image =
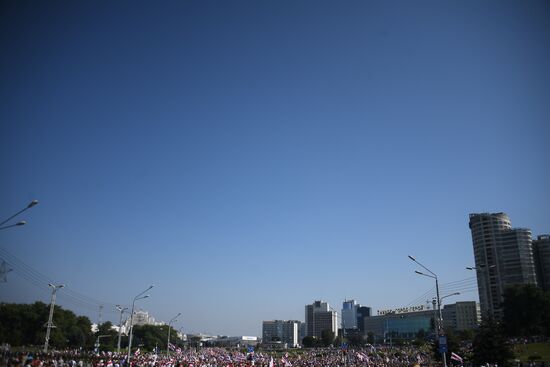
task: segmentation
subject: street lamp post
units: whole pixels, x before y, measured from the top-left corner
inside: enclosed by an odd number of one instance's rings
[[[121,311],[120,312],[119,330],[118,334],[117,353],[120,353],[121,343],[121,337],[122,323],[122,319],[124,311],[128,309],[127,307],[123,307],[119,305],[116,305],[117,310]]]
[[[21,221],[15,224],[10,225],[1,227],[3,225],[9,221],[22,213],[27,210],[38,204],[38,200],[33,200],[23,209],[14,214],[0,223],[0,230],[10,228],[16,226],[26,225],[26,221]]]
[[[169,321],[168,325],[168,329],[167,346],[167,357],[169,357],[170,351],[170,340],[171,324],[176,321],[177,321],[177,318],[182,314],[180,313],[179,313]]]
[[[101,338],[104,338],[111,337],[111,335],[98,335],[96,341],[95,345],[94,345],[96,350],[96,354],[99,355],[100,341]]]
[[[66,285],[54,285],[50,283],[51,284],[47,284],[52,288],[52,293],[50,307],[49,316],[47,324],[47,328],[43,352],[47,354],[48,348],[51,328],[54,327],[53,322],[53,316],[56,297],[56,295],[57,291],[65,286]]]
[[[133,320],[135,304],[136,300],[147,298],[150,296],[148,295],[143,296],[143,294],[153,288],[153,284],[147,288],[147,289],[135,296],[132,303],[132,307],[130,319],[130,324],[129,339],[128,350],[127,359],[128,365],[130,365],[131,355],[132,338],[133,328]]]
[[[415,270],[416,274],[428,277],[435,279],[436,287],[436,293],[438,310],[439,318],[438,329],[439,335],[444,335],[442,320],[441,302],[439,290],[438,279],[437,275],[429,269],[420,263],[413,257],[410,255],[408,255],[409,259],[417,264],[431,274],[426,274]],[[442,353],[443,357],[444,367],[447,367],[446,353]]]

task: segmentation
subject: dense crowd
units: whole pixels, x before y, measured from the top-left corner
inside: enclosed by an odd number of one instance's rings
[[[107,352],[97,353],[85,353],[78,351],[57,351],[49,353],[3,353],[2,365],[9,367],[246,367],[250,366],[265,367],[412,367],[428,367],[436,365],[429,354],[421,352],[417,349],[406,347],[378,347],[370,346],[362,349],[341,349],[335,348],[304,350],[297,353],[273,352],[248,352],[219,348],[205,348],[197,350],[192,349],[186,350],[175,349],[170,355],[155,353],[141,353],[137,351],[133,354],[129,366],[126,354],[120,354]]]

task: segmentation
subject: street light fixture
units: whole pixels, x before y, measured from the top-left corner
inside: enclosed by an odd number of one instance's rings
[[[410,255],[408,255],[408,258],[424,269],[431,274],[426,274],[422,272],[415,270],[416,274],[428,277],[435,279],[436,287],[437,304],[438,308],[439,320],[438,330],[440,335],[444,335],[442,317],[441,304],[441,300],[439,291],[438,278],[436,274],[419,262],[413,257]],[[446,354],[442,352],[443,356],[444,367],[447,367]]]
[[[145,293],[154,287],[154,285],[150,285],[147,289],[135,296],[132,303],[132,307],[130,319],[130,325],[129,340],[128,349],[127,360],[128,364],[130,364],[131,358],[131,352],[133,328],[133,318],[134,314],[135,302],[140,299],[148,298],[150,296],[148,295],[143,296],[144,292]]]
[[[179,313],[169,321],[168,326],[168,330],[167,347],[167,357],[169,357],[170,349],[170,340],[171,324],[176,321],[177,321],[177,319],[181,314],[181,312]]]
[[[1,227],[0,226],[0,230],[7,229],[12,227],[25,225],[27,222],[24,220],[14,224]]]
[[[460,295],[460,292],[454,292],[456,293],[452,293],[447,295],[440,298],[441,301],[446,298],[453,296]]]
[[[118,335],[117,353],[120,353],[121,343],[121,337],[122,323],[122,319],[124,311],[128,309],[128,307],[124,307],[124,308],[120,305],[116,305],[117,310],[121,311],[120,312],[119,330]]]
[[[54,327],[53,322],[53,316],[56,297],[56,294],[58,290],[66,286],[64,285],[54,285],[50,283],[48,284],[52,289],[52,293],[50,307],[49,316],[47,324],[46,323],[47,329],[43,352],[47,354],[48,348],[51,328]]]
[[[16,226],[18,226],[26,224],[26,222],[25,221],[21,221],[13,225],[10,225],[2,227],[2,225],[3,225],[9,221],[22,213],[27,210],[38,204],[38,200],[33,200],[23,209],[14,214],[0,223],[0,230]]]

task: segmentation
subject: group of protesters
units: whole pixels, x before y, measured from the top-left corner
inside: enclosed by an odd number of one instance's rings
[[[8,352],[3,354],[2,365],[9,367],[247,367],[251,366],[260,367],[429,367],[437,365],[429,353],[420,352],[417,348],[403,347],[379,347],[369,346],[361,349],[334,348],[303,350],[296,352],[254,352],[251,348],[247,351],[219,348],[207,348],[182,350],[176,347],[169,355],[165,353],[142,353],[138,350],[133,353],[129,364],[126,354],[109,352],[91,353],[73,350],[69,351],[56,351],[48,353],[12,353]]]

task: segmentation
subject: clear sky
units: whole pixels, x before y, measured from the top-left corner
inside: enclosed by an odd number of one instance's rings
[[[472,212],[505,211],[515,226],[532,228],[534,235],[550,232],[550,21],[550,3],[543,1],[286,1],[93,1],[3,1],[0,6],[0,164],[0,217],[6,218],[36,198],[41,203],[19,217],[29,224],[0,232],[0,257],[17,264],[0,287],[0,300],[14,302],[50,301],[45,278],[68,285],[58,298],[60,304],[97,322],[99,302],[105,304],[103,319],[118,320],[113,304],[129,304],[134,296],[152,284],[151,297],[138,305],[164,322],[182,311],[177,327],[187,331],[234,335],[260,335],[262,319],[304,319],[304,305],[320,298],[339,310],[346,297],[379,310],[424,302],[433,282],[412,273],[417,268],[406,256],[412,254],[438,274],[443,284],[473,277],[465,268],[474,262],[467,215]],[[477,300],[471,279],[464,282],[466,291],[455,300]]]

